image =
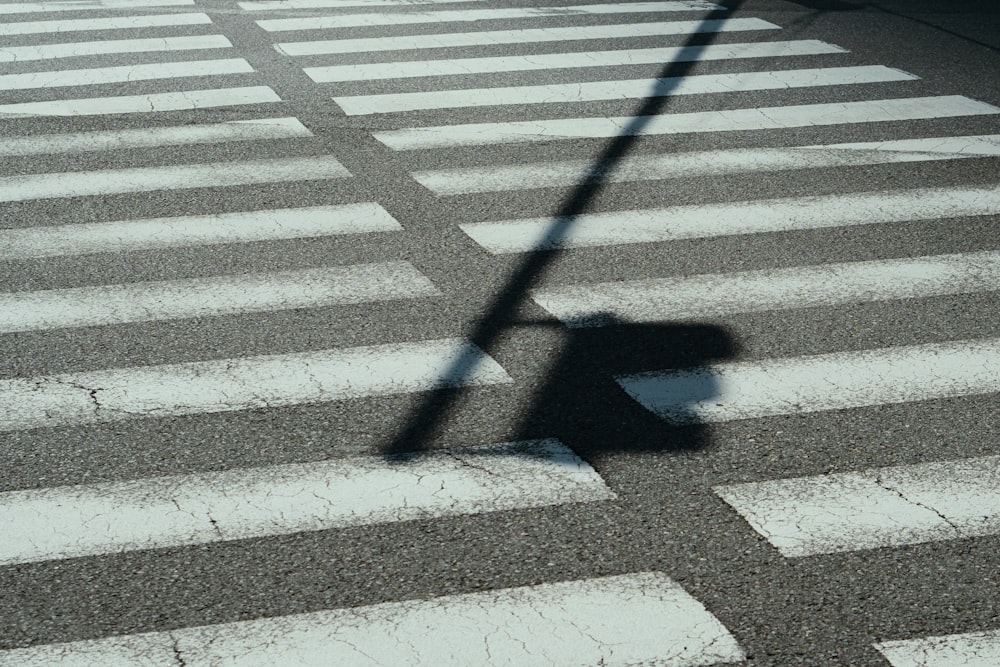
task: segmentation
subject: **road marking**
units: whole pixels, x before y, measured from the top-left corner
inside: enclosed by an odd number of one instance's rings
[[[625,182],[739,173],[946,160],[1000,156],[1000,135],[994,134],[887,141],[767,148],[757,148],[635,156],[628,157],[609,171],[601,172],[591,161],[579,160],[516,165],[420,171],[411,174],[415,180],[439,195],[451,195],[579,185],[595,179],[607,182]]]
[[[0,260],[18,260],[108,252],[114,253],[184,247],[321,237],[337,235],[400,231],[403,227],[387,212],[375,202],[354,204],[253,211],[194,216],[61,225],[0,230]]]
[[[409,150],[506,143],[537,142],[578,138],[600,138],[757,130],[856,123],[865,123],[997,114],[1000,108],[961,96],[940,96],[838,103],[829,103],[761,108],[734,109],[640,117],[599,117],[468,124],[409,128],[372,133],[379,141],[394,150]]]
[[[313,136],[311,132],[294,117],[283,117],[233,121],[209,124],[86,132],[80,133],[19,136],[0,138],[0,156],[18,156],[103,151],[149,147],[230,142],[271,140]]]
[[[779,26],[757,19],[724,19],[722,20],[684,21],[596,26],[582,26],[417,35],[388,37],[290,42],[276,44],[275,49],[284,55],[297,56],[350,53],[508,44],[542,43],[547,42],[624,38],[686,34],[766,30],[777,30]]]
[[[228,39],[220,35],[205,35],[122,40],[101,40],[84,42],[51,44],[0,48],[0,62],[19,62],[50,59],[81,57],[95,55],[131,53],[166,52],[175,51],[228,48],[233,46]]]
[[[161,79],[250,73],[254,72],[252,66],[242,58],[144,64],[97,68],[0,75],[0,90],[15,90],[104,84]]]
[[[1000,533],[1000,456],[928,463],[870,470],[714,487],[714,491],[786,557],[800,557],[848,551],[855,551],[989,535]]]
[[[717,44],[701,46],[671,47],[513,56],[466,58],[439,60],[390,62],[313,67],[302,68],[316,82],[368,81],[389,79],[575,68],[721,60],[747,58],[763,58],[846,53],[842,48],[815,40],[795,40],[741,44]]]
[[[0,431],[105,423],[131,419],[228,412],[330,402],[354,398],[428,391],[443,387],[479,386],[514,382],[493,359],[474,346],[456,338],[396,344],[205,361],[143,367],[121,368],[38,377],[0,380]]]
[[[528,18],[624,14],[659,13],[682,11],[718,11],[726,8],[707,2],[674,2],[665,1],[615,4],[600,4],[562,7],[466,9],[424,12],[349,14],[319,17],[261,20],[256,23],[263,29],[270,32],[295,30],[330,29],[353,27],[462,22],[475,22],[487,20],[507,20]]]
[[[0,521],[5,537],[0,546],[0,566],[167,547],[176,547],[375,524],[616,499],[597,472],[557,440],[544,440],[432,452],[402,466],[380,457],[359,457],[116,482],[0,493]]]
[[[44,13],[65,11],[128,10],[151,7],[181,6],[194,5],[196,0],[68,0],[66,1],[51,1],[31,3],[12,3],[0,4],[0,14]]]
[[[87,663],[111,666],[141,664],[253,664],[314,666],[335,664],[372,667],[386,665],[436,665],[442,667],[464,667],[468,665],[557,665],[584,664],[622,666],[629,664],[668,664],[674,667],[691,667],[744,661],[744,654],[734,638],[706,608],[663,573],[649,572],[413,600],[198,627],[4,651],[0,653],[0,664],[33,667]]]
[[[0,293],[0,333],[44,330],[238,314],[439,296],[439,292],[429,280],[406,261],[359,265],[149,282],[24,292]]]
[[[1000,251],[983,252],[888,260],[834,264],[697,276],[570,286],[532,290],[531,296],[536,303],[571,328],[602,326],[614,321],[641,322],[696,319],[740,313],[825,306],[852,303],[1000,290]]]
[[[45,116],[78,116],[160,112],[280,102],[278,95],[268,86],[196,90],[128,96],[54,100],[50,101],[4,104],[0,104],[0,118],[6,119]]]
[[[1000,664],[1000,630],[876,643],[875,647],[893,667],[994,667]]]
[[[264,11],[353,7],[380,6],[408,6],[428,4],[458,4],[482,0],[264,0],[260,1],[237,2],[238,8],[248,11]]]
[[[351,173],[332,156],[269,159],[249,161],[175,165],[168,166],[40,174],[0,178],[0,201],[16,201],[185,189],[315,180],[350,177]]]
[[[203,13],[185,13],[183,14],[174,14],[58,20],[6,23],[0,23],[0,35],[14,35],[128,29],[154,27],[211,24],[212,22],[209,16]]]
[[[419,92],[333,97],[335,101],[347,115],[355,115],[502,105],[548,104],[706,94],[733,93],[748,91],[865,84],[898,81],[917,80],[918,76],[883,66],[855,66],[848,67],[752,72],[631,80],[617,80],[474,89],[438,90]]]
[[[673,240],[788,231],[1000,214],[1000,187],[981,187],[922,189],[818,196],[677,207],[658,209],[586,214],[571,218],[545,218],[461,224],[460,228],[482,247],[494,254],[640,243],[664,242]]]
[[[812,356],[729,363],[691,370],[649,372],[615,378],[624,390],[642,405],[664,419],[678,424],[707,423],[931,400],[952,397],[1000,392],[1000,339],[987,339],[836,353]]]

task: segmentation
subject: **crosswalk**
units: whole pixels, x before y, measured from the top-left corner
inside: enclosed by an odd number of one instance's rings
[[[511,218],[481,213],[483,197],[528,195],[528,203],[608,184],[632,185],[753,174],[779,179],[841,169],[966,163],[1000,157],[1000,134],[974,128],[995,127],[1000,108],[986,101],[918,88],[921,77],[816,39],[782,39],[782,25],[702,0],[505,7],[472,2],[369,0],[240,1],[226,21],[244,21],[339,119],[375,116],[370,150],[402,160],[411,179],[461,218],[440,221],[467,239],[484,264],[549,254],[571,264],[648,248],[695,241],[750,240],[806,231],[834,246],[839,234],[925,222],[991,220],[1000,215],[1000,183],[924,183],[729,199],[642,208],[546,208]],[[352,248],[348,264],[213,267],[210,252],[190,275],[29,287],[0,294],[0,336],[80,335],[227,317],[246,318],[411,302],[432,309],[452,296],[415,261],[385,255],[380,246],[408,243],[407,222],[365,191],[351,162],[333,153],[267,79],[195,0],[95,0],[0,4],[0,34],[20,39],[0,47],[0,61],[17,70],[0,75],[0,115],[13,128],[0,139],[0,154],[32,167],[0,172],[0,204],[14,211],[132,195],[176,194],[206,189],[225,197],[262,186],[321,182],[330,200],[303,206],[128,214],[115,210],[90,221],[56,215],[0,229],[0,262],[32,271],[71,260],[87,267],[151,251],[166,259],[199,249],[236,256],[250,244],[341,240]],[[7,567],[258,541],[266,538],[563,507],[612,507],[628,494],[576,453],[595,445],[548,438],[466,442],[400,461],[372,454],[124,479],[0,490],[0,564]],[[232,664],[743,664],[753,647],[752,633],[662,571],[642,570],[445,595],[226,622],[13,647],[0,651],[0,665]],[[521,376],[474,339],[397,334],[390,340],[236,355],[203,350],[151,364],[137,360],[0,379],[0,432],[44,439],[69,431],[323,405],[342,411],[352,401],[415,398],[444,390],[498,392],[519,388]],[[998,250],[957,248],[910,256],[862,257],[733,271],[672,272],[667,264],[634,278],[539,280],[523,299],[570,330],[583,332],[667,322],[732,322],[734,316],[881,304],[905,314],[907,302],[990,295],[1000,289]],[[839,343],[811,354],[722,361],[693,368],[647,368],[606,378],[652,416],[673,425],[714,425],[977,397],[1000,393],[1000,343],[992,336],[869,347]],[[720,480],[703,488],[705,502],[719,504],[788,560],[1000,535],[1000,457],[938,459],[930,452],[924,460],[817,475]],[[997,628],[970,627],[967,632],[869,641],[867,647],[893,665],[993,664],[1000,652]],[[623,138],[651,139],[653,148],[602,164],[561,154],[559,144],[587,142],[588,156]],[[74,116],[74,130],[31,132],[31,121]],[[652,99],[667,103],[666,112],[635,116],[628,109]],[[784,135],[802,130],[825,132],[821,144]],[[114,161],[119,151],[147,151],[125,167]],[[946,119],[972,123],[964,133],[948,132]],[[707,74],[678,70],[677,65],[722,67]],[[209,145],[226,159],[197,157]],[[193,123],[173,112],[204,113]]]

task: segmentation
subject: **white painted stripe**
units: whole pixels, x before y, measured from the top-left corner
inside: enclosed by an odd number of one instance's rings
[[[373,264],[187,279],[26,292],[0,293],[0,333],[105,325],[320,307],[345,304],[439,296],[440,292],[408,262],[387,262]]]
[[[19,62],[50,59],[83,57],[93,55],[156,52],[228,48],[233,46],[228,39],[220,35],[206,35],[204,36],[189,36],[123,40],[99,40],[86,42],[66,43],[0,48],[0,62]]]
[[[54,100],[50,101],[7,104],[0,104],[0,117],[5,119],[43,116],[81,116],[129,113],[148,113],[279,102],[280,98],[271,88],[264,86],[196,90],[128,96]]]
[[[0,14],[48,13],[65,11],[128,10],[152,7],[179,6],[194,5],[196,0],[70,0],[56,1],[50,0],[43,2],[26,2],[0,4]]]
[[[0,525],[6,538],[0,544],[0,565],[71,558],[145,549],[182,546],[402,521],[616,499],[599,475],[558,440],[543,440],[429,453],[408,465],[393,464],[382,457],[360,457],[88,485],[0,493]]]
[[[715,487],[715,492],[745,518],[751,526],[787,557],[799,557],[847,551],[854,551],[997,534],[1000,530],[1000,456],[930,463],[835,474]]]
[[[837,353],[812,356],[721,364],[693,370],[654,372],[618,377],[617,381],[630,396],[662,418],[675,423],[707,423],[930,400],[951,397],[1000,392],[1000,338]]]
[[[400,231],[402,227],[386,210],[374,203],[252,211],[195,216],[63,225],[0,230],[0,260],[18,260],[108,252],[114,253],[184,247],[308,238],[338,235]]]
[[[250,161],[176,165],[170,166],[40,174],[0,178],[0,201],[15,201],[167,190],[232,186],[351,177],[350,173],[332,156],[269,159]]]
[[[282,31],[413,24],[464,22],[476,22],[486,20],[506,20],[528,18],[622,14],[657,13],[700,10],[708,11],[725,9],[720,6],[706,2],[674,2],[665,1],[615,4],[599,4],[561,7],[466,9],[426,12],[347,14],[319,17],[261,20],[256,22],[263,29],[271,32]]]
[[[1000,156],[1000,135],[972,135],[903,140],[768,148],[758,148],[636,156],[629,157],[598,178],[605,182],[621,182],[683,178],[711,175],[879,164],[933,161],[994,156]],[[439,195],[450,195],[579,185],[595,177],[593,162],[576,160],[518,165],[421,171],[412,173],[413,178]]]
[[[31,135],[0,138],[0,156],[17,156],[104,151],[135,148],[230,142],[271,140],[313,136],[311,132],[294,117],[231,121],[213,124],[98,131],[70,134]]]
[[[489,591],[336,610],[4,651],[0,653],[0,665],[23,667],[66,667],[70,665],[222,665],[271,665],[376,667],[390,665],[432,665],[443,667],[478,665],[664,665],[692,667],[744,661],[744,654],[727,629],[696,600],[662,573],[651,572]]]
[[[1000,290],[1000,252],[984,252],[877,261],[845,263],[686,277],[569,286],[534,290],[531,299],[571,328],[601,326],[611,321],[647,322],[682,319],[695,319],[739,313],[836,305],[840,304]]]
[[[227,59],[144,64],[98,68],[0,75],[0,90],[12,90],[120,83],[135,81],[231,74],[252,73],[254,68],[243,58]]]
[[[995,667],[1000,664],[1000,630],[884,642],[875,644],[875,648],[884,656],[893,667]]]
[[[372,133],[378,140],[394,150],[408,150],[503,143],[532,142],[579,138],[607,138],[619,136],[639,136],[790,128],[795,127],[895,121],[995,114],[1000,113],[1000,108],[961,96],[941,96],[759,108],[735,109],[672,114],[643,117],[599,117],[453,125],[410,128]]]
[[[855,66],[849,67],[751,72],[651,79],[599,81],[525,86],[472,89],[438,90],[422,92],[333,97],[335,101],[347,115],[355,115],[483,106],[564,103],[720,93],[875,83],[919,79],[915,75],[883,66]]]
[[[1000,188],[994,185],[989,187],[921,189],[767,200],[581,215],[572,219],[546,218],[465,224],[459,227],[474,240],[492,253],[526,252],[535,250],[659,242],[685,239],[776,232],[969,216],[995,215],[1000,213]]]
[[[238,7],[246,11],[264,11],[310,9],[355,7],[378,6],[408,6],[428,4],[456,4],[480,1],[482,0],[263,0],[259,1],[237,2]]]
[[[0,404],[6,407],[0,414],[0,431],[101,423],[133,419],[236,411],[328,402],[361,397],[427,391],[442,387],[474,386],[513,382],[509,375],[488,355],[461,340],[446,339],[397,344],[140,367],[111,369],[31,378],[0,380]]]
[[[212,24],[210,17],[203,13],[175,14],[134,16],[82,19],[75,19],[4,23],[0,23],[0,35],[14,35],[75,32],[143,28],[152,27]]]
[[[611,40],[636,37],[721,32],[730,32],[781,29],[777,25],[758,19],[735,19],[582,26],[417,35],[388,37],[290,42],[276,44],[275,48],[280,53],[291,56],[298,56],[455,47],[603,39]]]

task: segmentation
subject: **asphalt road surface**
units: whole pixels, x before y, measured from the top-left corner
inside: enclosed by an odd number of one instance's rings
[[[996,667],[1000,662],[1000,234],[1000,6],[989,0],[733,0],[706,2],[295,0],[49,0],[0,3],[0,603],[0,665],[803,665]]]

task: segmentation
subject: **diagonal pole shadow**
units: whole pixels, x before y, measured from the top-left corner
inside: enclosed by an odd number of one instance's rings
[[[540,247],[558,249],[569,234],[577,218],[585,212],[638,141],[646,127],[667,107],[670,94],[698,63],[700,54],[712,41],[717,32],[712,31],[721,21],[730,18],[745,0],[732,0],[705,15],[699,25],[682,46],[682,58],[667,63],[658,75],[661,80],[654,87],[654,93],[644,99],[622,131],[608,143],[560,206],[551,221]],[[532,288],[541,280],[560,254],[559,250],[544,249],[529,253],[484,312],[468,341],[489,355],[505,329],[517,324],[516,315]],[[468,358],[461,358],[444,371],[442,377],[449,378],[449,386],[432,391],[408,417],[405,426],[385,448],[384,454],[391,459],[404,460],[420,453],[441,423],[446,419],[455,404],[457,393],[454,387],[460,385],[475,369]]]

